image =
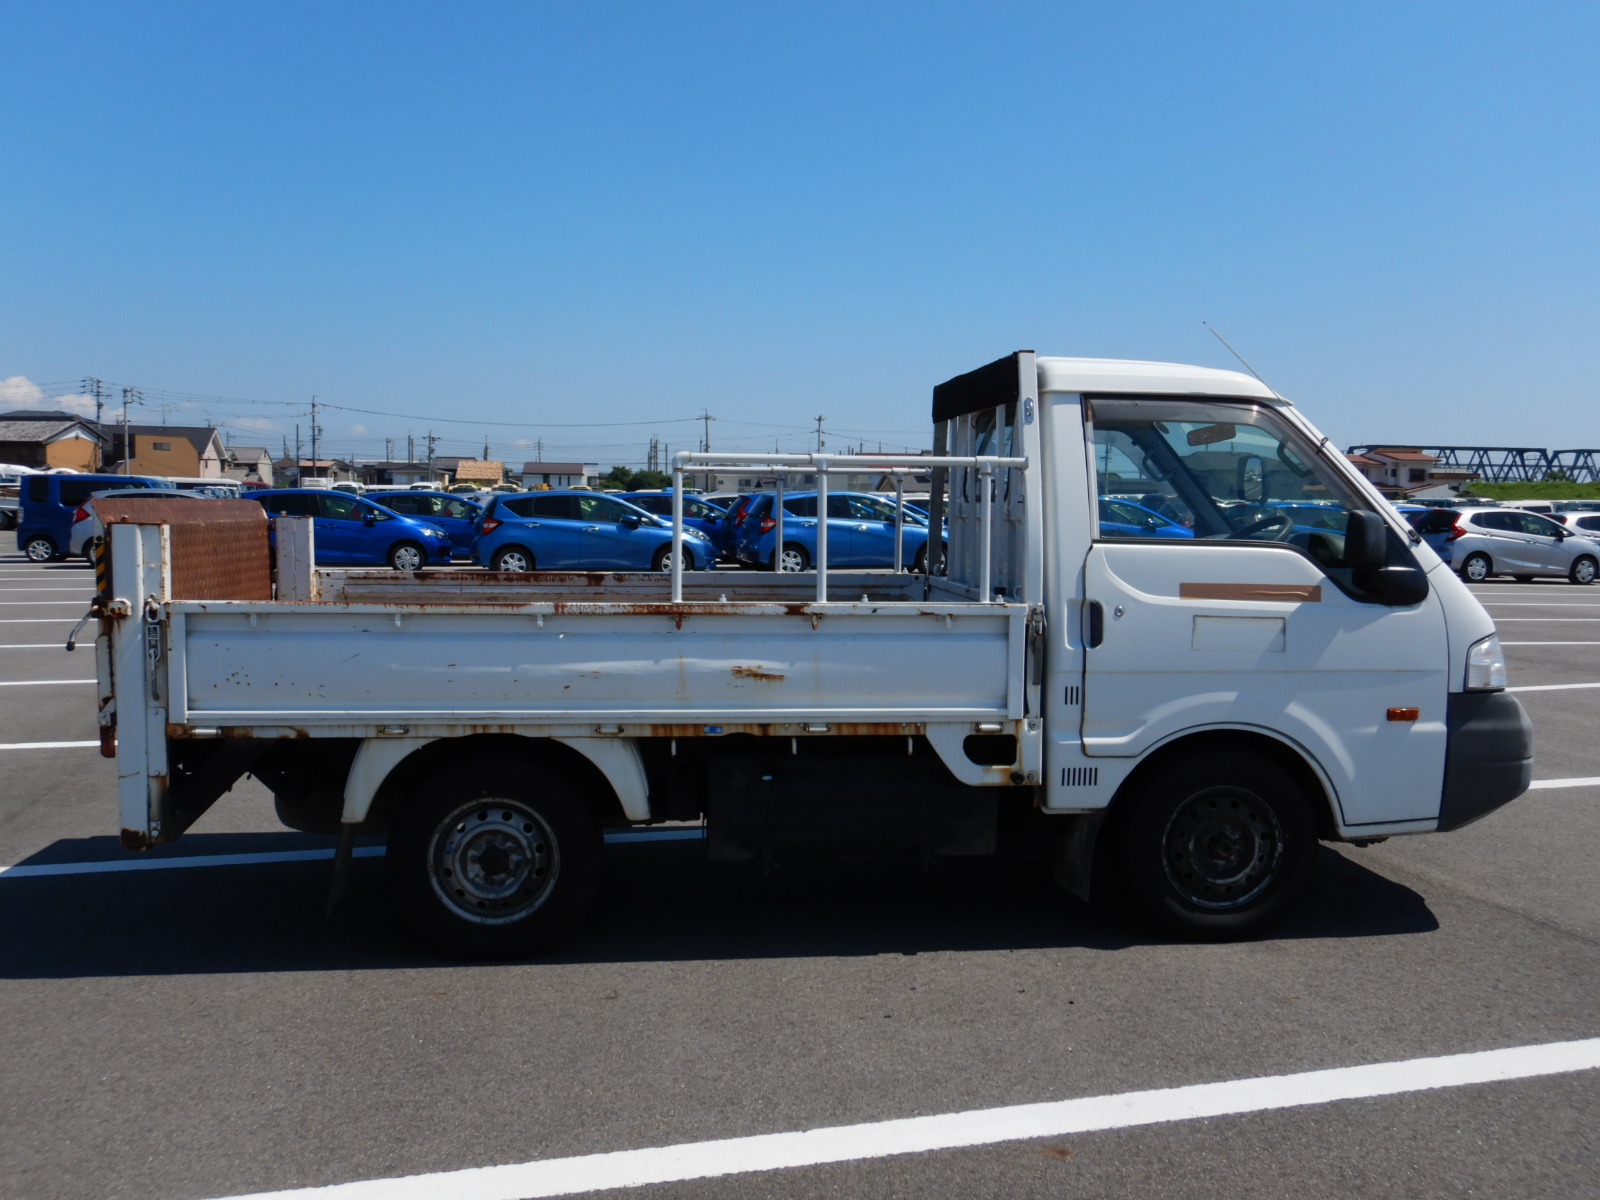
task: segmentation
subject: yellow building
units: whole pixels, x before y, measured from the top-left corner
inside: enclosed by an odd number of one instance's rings
[[[16,410],[0,414],[0,461],[40,469],[63,467],[82,472],[95,472],[102,466],[102,440],[92,423],[71,413],[60,411]]]
[[[207,427],[131,425],[125,428],[133,446],[129,473],[185,478],[221,478],[225,476],[228,458],[219,430]],[[124,425],[107,425],[106,430],[112,441],[110,457],[116,471],[121,472],[124,455]]]

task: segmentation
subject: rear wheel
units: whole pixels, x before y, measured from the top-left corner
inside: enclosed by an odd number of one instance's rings
[[[1472,553],[1463,562],[1460,569],[1461,576],[1470,582],[1483,582],[1493,573],[1491,561],[1487,555],[1480,553]]]
[[[520,546],[505,546],[494,552],[491,559],[491,566],[495,571],[518,572],[529,572],[534,570],[535,561],[531,552]]]
[[[51,538],[41,535],[37,535],[27,539],[23,547],[24,553],[30,561],[40,563],[52,561],[58,554],[57,547]]]
[[[799,573],[807,571],[810,567],[809,554],[803,546],[793,543],[786,543],[774,563],[774,570],[783,573]]]
[[[102,543],[102,539],[98,537],[94,537],[89,539],[85,545],[83,551],[85,560],[92,566],[96,564],[96,556]]]
[[[1119,815],[1111,852],[1118,856],[1126,894],[1144,915],[1172,933],[1194,940],[1223,940],[1256,935],[1278,919],[1306,887],[1317,839],[1309,799],[1294,775],[1272,760],[1234,751],[1213,751],[1171,762],[1150,778]]]
[[[506,757],[457,764],[421,781],[394,819],[386,858],[398,909],[413,930],[435,947],[450,954],[497,958],[524,956],[569,934],[582,918],[598,890],[602,857],[601,831],[594,814],[565,779],[533,763]]]
[[[389,564],[394,569],[402,571],[415,571],[423,569],[427,563],[424,549],[415,543],[407,541],[398,543],[391,548],[388,555]]]
[[[1578,558],[1571,565],[1569,572],[1569,581],[1575,584],[1586,585],[1593,583],[1600,569],[1600,565],[1594,557],[1586,555]]]

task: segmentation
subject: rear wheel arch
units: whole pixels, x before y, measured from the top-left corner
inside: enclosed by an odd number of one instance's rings
[[[409,798],[416,782],[447,768],[486,758],[513,759],[532,764],[563,777],[593,810],[598,821],[603,827],[623,826],[629,823],[617,794],[606,774],[589,758],[561,741],[510,734],[480,734],[431,740],[402,759],[389,770],[375,792],[359,828],[364,832],[380,832],[388,828],[395,809]]]

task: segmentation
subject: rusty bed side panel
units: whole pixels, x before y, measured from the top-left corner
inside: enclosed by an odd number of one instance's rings
[[[220,499],[182,500],[164,497],[120,496],[97,499],[96,510],[103,524],[169,525],[171,532],[171,600],[272,600],[272,589],[267,517],[263,506],[253,501]]]

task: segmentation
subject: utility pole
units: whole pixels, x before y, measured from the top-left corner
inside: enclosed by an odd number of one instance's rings
[[[426,436],[427,446],[427,461],[431,464],[435,455],[435,444],[439,439],[429,431]]]
[[[311,457],[313,473],[317,470],[319,435],[321,431],[317,421],[317,398],[314,394],[311,403]]]
[[[817,425],[816,436],[816,453],[822,453],[824,445],[824,440],[823,423],[825,419],[824,415],[818,415],[815,419]]]
[[[83,385],[86,393],[93,395],[96,405],[95,423],[97,427],[101,424],[103,405],[103,384],[100,379],[92,377],[86,377]]]
[[[394,438],[385,437],[385,461],[393,461],[393,448]]]
[[[296,423],[295,462],[295,486],[299,488],[302,484],[302,465],[303,461],[302,454],[301,428],[299,423]]]
[[[123,460],[123,473],[131,476],[131,462],[133,455],[131,439],[130,414],[130,405],[139,401],[140,395],[137,387],[126,386],[122,387],[123,402],[124,451]]]
[[[717,418],[709,414],[709,409],[703,409],[702,420],[704,424],[704,434],[701,449],[705,452],[709,452],[711,448],[709,438],[709,423]]]
[[[490,457],[490,446],[487,437],[484,444],[483,457],[483,461],[489,461]]]
[[[407,463],[413,463],[416,461],[415,456],[415,440],[412,434],[408,430],[407,441]]]

